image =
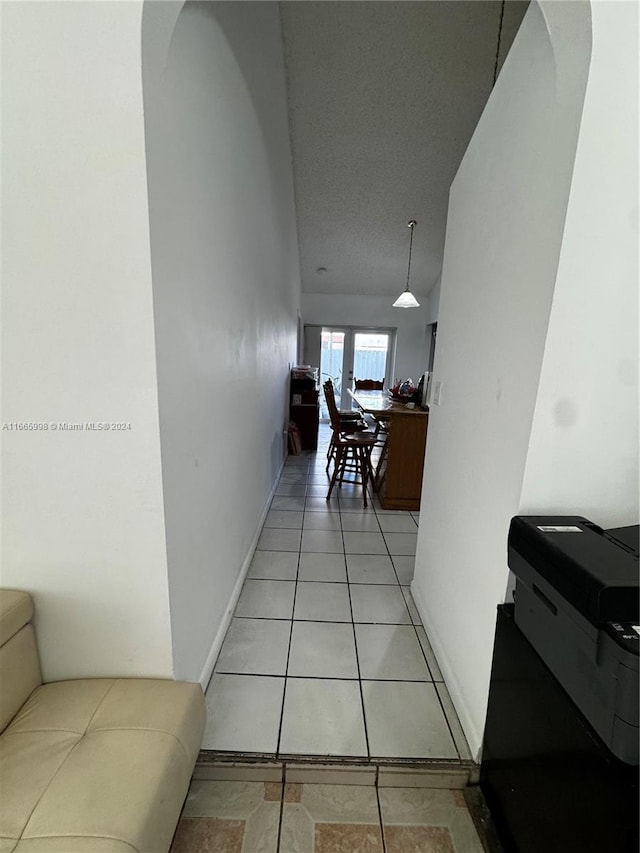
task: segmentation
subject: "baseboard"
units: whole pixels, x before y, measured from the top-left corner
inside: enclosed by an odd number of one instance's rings
[[[285,456],[275,479],[274,484],[264,507],[246,556],[231,594],[225,613],[206,659],[199,681],[205,693],[212,676],[214,667],[228,629],[247,574],[256,549],[257,544],[281,475],[287,457]]]
[[[444,650],[440,643],[438,634],[429,617],[429,612],[419,587],[413,582],[410,587],[412,595],[443,677],[464,733],[473,755],[475,750],[475,761],[480,762],[482,734],[477,732],[472,722],[461,693],[458,682]]]

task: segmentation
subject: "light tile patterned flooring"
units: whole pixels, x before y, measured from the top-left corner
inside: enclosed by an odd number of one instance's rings
[[[170,853],[482,853],[482,848],[460,790],[417,788],[391,788],[351,785],[284,784],[277,782],[233,782],[193,781]]]
[[[323,756],[369,759],[427,759],[470,760],[470,754],[409,589],[413,575],[418,525],[418,513],[383,511],[374,495],[365,510],[359,486],[341,485],[327,503],[326,448],[330,432],[321,425],[319,451],[287,459],[230,626],[207,691],[208,720],[202,749],[276,757]]]

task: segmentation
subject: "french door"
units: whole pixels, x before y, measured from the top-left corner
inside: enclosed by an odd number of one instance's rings
[[[332,379],[336,394],[336,401],[339,407],[345,409],[351,408],[352,402],[351,398],[347,393],[347,389],[352,389],[354,378],[364,379],[385,380],[385,388],[389,388],[393,372],[393,365],[395,346],[395,330],[386,328],[330,327],[314,327],[306,326],[305,331],[305,343],[306,363],[320,365],[321,382]],[[329,414],[323,409],[320,416],[326,420]]]

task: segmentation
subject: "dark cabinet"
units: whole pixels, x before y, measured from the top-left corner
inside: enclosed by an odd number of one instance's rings
[[[480,781],[480,785],[504,850],[513,853],[638,853],[638,767],[622,763],[609,751],[514,622],[513,605],[499,606],[498,612]]]
[[[317,369],[313,368],[303,371],[294,369],[291,374],[290,391],[290,420],[295,423],[300,431],[303,450],[316,450],[318,442],[319,418],[319,390],[317,384]]]

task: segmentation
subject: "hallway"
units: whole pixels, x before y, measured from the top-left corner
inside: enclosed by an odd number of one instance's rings
[[[326,757],[370,762],[432,760],[469,764],[472,759],[410,592],[418,527],[418,513],[383,511],[374,496],[364,510],[360,486],[342,485],[327,504],[326,448],[331,434],[328,425],[321,426],[318,452],[287,458],[231,623],[207,691],[208,719],[203,748],[230,760],[247,755],[279,760]]]

